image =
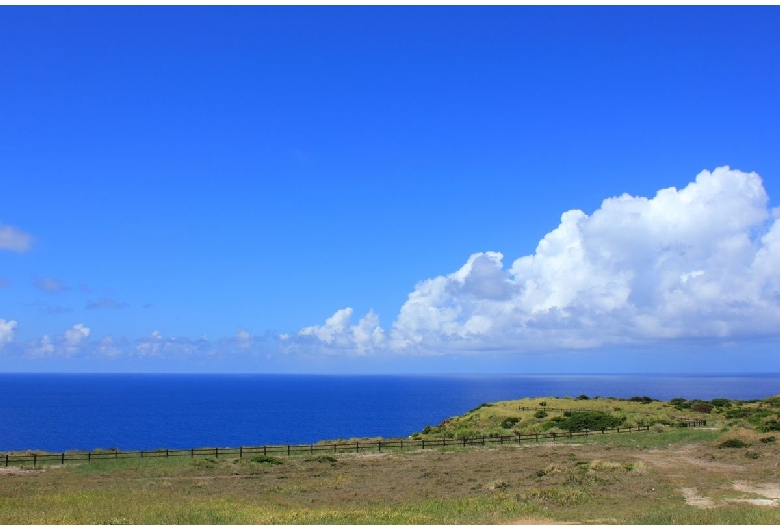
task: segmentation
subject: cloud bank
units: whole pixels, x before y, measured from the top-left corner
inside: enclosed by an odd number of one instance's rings
[[[500,251],[474,252],[458,270],[418,282],[388,329],[381,327],[379,316],[371,310],[353,324],[353,308],[339,309],[322,324],[305,327],[296,333],[255,335],[238,327],[233,336],[215,340],[166,337],[158,331],[134,341],[109,335],[100,339],[90,338],[90,328],[80,323],[60,334],[23,342],[13,340],[17,321],[0,319],[0,351],[24,357],[72,357],[192,360],[294,354],[413,355],[492,352],[518,353],[566,349],[645,346],[666,341],[714,340],[725,344],[780,338],[780,209],[771,209],[760,176],[724,167],[702,172],[687,187],[662,189],[651,198],[623,195],[606,199],[591,215],[577,209],[563,213],[559,225],[542,237],[533,253],[508,262]],[[68,288],[57,280],[43,278],[36,287],[54,292]],[[117,308],[125,305],[109,298],[88,303],[88,308]]]
[[[322,325],[306,327],[288,339],[292,343],[364,352],[380,349],[414,352],[481,351],[487,350],[522,351],[644,343],[668,339],[733,339],[778,335],[780,324],[780,211],[768,209],[768,199],[759,175],[723,167],[701,173],[683,189],[663,188],[652,198],[624,195],[606,199],[591,216],[577,209],[563,213],[559,226],[541,238],[533,254],[520,257],[506,267],[502,252],[489,251],[472,254],[458,271],[420,281],[409,295],[388,332],[379,326],[379,318],[371,311],[355,326],[350,325],[352,308],[340,309]]]

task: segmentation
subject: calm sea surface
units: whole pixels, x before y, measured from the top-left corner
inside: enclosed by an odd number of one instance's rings
[[[615,397],[648,396],[664,400],[676,397],[711,399],[717,397],[756,399],[780,393],[780,374],[717,376],[663,375],[535,375],[361,376],[268,375],[0,374],[0,451],[35,449],[53,451],[117,447],[125,450],[253,445],[284,443],[310,443],[318,440],[368,436],[403,437],[486,402],[538,396],[592,396]]]

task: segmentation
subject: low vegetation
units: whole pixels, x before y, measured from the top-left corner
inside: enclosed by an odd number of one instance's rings
[[[639,524],[780,524],[780,486],[776,480],[780,461],[780,442],[771,427],[780,419],[780,398],[746,402],[728,400],[660,402],[641,396],[627,400],[580,396],[573,398],[540,398],[487,404],[415,434],[418,438],[456,437],[465,432],[480,435],[533,431],[598,430],[609,425],[652,425],[651,430],[546,441],[466,447],[457,444],[421,450],[279,456],[263,455],[110,459],[63,465],[0,467],[0,524],[468,524],[565,522]],[[678,427],[681,420],[707,418],[707,427]]]
[[[460,416],[447,419],[435,426],[427,426],[421,431],[412,435],[416,438],[466,438],[478,436],[504,436],[508,435],[610,429],[618,427],[657,426],[675,427],[692,420],[702,420],[713,426],[749,426],[759,432],[766,433],[780,430],[780,398],[774,397],[761,400],[743,401],[718,398],[707,401],[695,399],[676,398],[666,402],[656,400],[646,396],[636,396],[625,399],[581,395],[574,398],[532,398],[483,404]]]

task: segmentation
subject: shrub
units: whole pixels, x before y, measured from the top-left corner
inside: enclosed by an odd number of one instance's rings
[[[635,396],[630,398],[629,397],[628,401],[633,402],[637,402],[645,404],[652,403],[650,402],[655,401],[651,398],[646,396]]]
[[[560,418],[562,417],[554,418],[550,421],[556,426],[562,429],[573,432],[585,430],[594,430],[609,429],[617,427],[623,424],[625,417],[619,417],[601,412],[572,412],[568,417]]]
[[[722,441],[717,447],[724,448],[743,448],[748,446],[749,444],[739,439],[733,438]]]
[[[218,462],[215,458],[202,458],[204,459],[191,460],[190,465],[198,467],[212,468],[216,466]]]
[[[711,399],[710,403],[713,407],[717,407],[726,408],[733,406],[732,405],[731,401],[729,399],[721,398]]]
[[[544,401],[540,402],[539,401],[539,406],[544,407],[548,406],[546,405],[548,404]]]
[[[712,409],[712,406],[706,403],[702,402],[698,402],[691,405],[691,410],[695,412],[708,413],[710,413]]]
[[[549,415],[544,411],[537,411],[534,415],[535,418],[541,419],[546,417]]]
[[[583,395],[580,395],[575,399],[580,400],[588,400],[590,399],[587,395],[581,394]]]
[[[520,420],[519,418],[515,417],[505,418],[501,423],[501,427],[505,429],[510,429],[516,425]]]
[[[775,431],[780,431],[780,421],[775,419],[773,420],[769,420],[762,424],[757,427],[757,431],[763,433]]]
[[[760,438],[760,441],[765,444],[774,442],[776,441],[776,437],[774,436],[767,436],[769,437],[764,437]]]
[[[279,459],[279,458],[267,455],[257,455],[251,458],[251,462],[257,463],[278,465],[283,464],[283,460]]]

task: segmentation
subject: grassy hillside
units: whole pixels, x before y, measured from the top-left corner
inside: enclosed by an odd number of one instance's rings
[[[574,412],[596,412],[621,419],[623,425],[643,421],[659,426],[648,431],[545,442],[467,447],[453,444],[445,448],[360,453],[280,456],[135,458],[46,466],[0,467],[0,524],[226,524],[468,524],[565,522],[643,524],[780,524],[780,485],[776,479],[780,461],[780,433],[774,433],[780,411],[778,397],[754,402],[708,402],[709,413],[689,402],[662,403],[606,399],[569,399],[539,398],[484,405],[417,436],[456,436],[466,428],[485,433],[521,429],[556,429],[547,425],[554,417],[568,418],[558,408]],[[680,417],[707,417],[707,428],[674,428]],[[535,410],[520,409],[541,406],[549,415],[538,419]],[[512,428],[501,427],[511,419]]]
[[[462,415],[450,418],[435,426],[426,426],[421,432],[412,434],[417,438],[459,438],[485,435],[486,436],[575,431],[617,427],[654,426],[658,429],[677,426],[687,420],[706,420],[710,426],[741,426],[756,429],[761,432],[780,431],[780,397],[776,396],[761,400],[741,401],[722,398],[709,401],[677,399],[664,402],[641,396],[623,399],[580,396],[575,398],[545,397],[486,403]]]

